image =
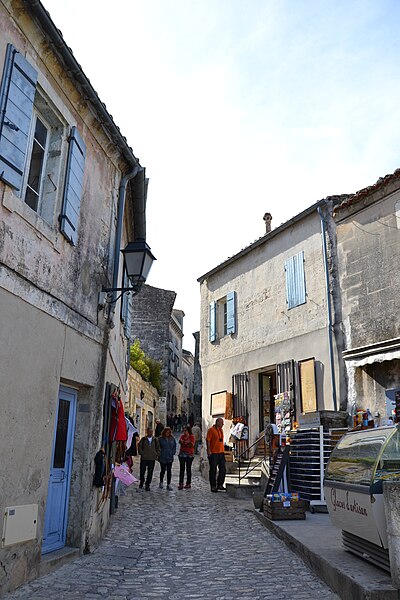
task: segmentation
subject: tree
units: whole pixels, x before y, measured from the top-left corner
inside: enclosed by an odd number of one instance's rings
[[[157,390],[159,394],[162,394],[161,377],[161,363],[146,355],[144,351],[141,349],[139,340],[136,338],[130,348],[130,365],[142,376],[144,380],[150,382]]]

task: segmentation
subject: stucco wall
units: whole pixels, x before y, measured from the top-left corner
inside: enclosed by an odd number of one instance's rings
[[[111,283],[115,240],[114,236],[119,183],[128,166],[121,157],[121,151],[106,133],[95,112],[53,52],[53,47],[29,12],[29,4],[20,0],[0,0],[0,74],[2,73],[7,43],[12,43],[38,72],[38,86],[62,125],[59,176],[53,183],[55,188],[53,212],[46,220],[25,204],[14,190],[0,181],[0,306],[3,317],[0,321],[0,372],[1,404],[4,416],[0,421],[0,447],[3,458],[0,473],[0,515],[4,514],[4,507],[33,503],[39,506],[37,540],[0,549],[0,593],[36,576],[41,558],[41,545],[59,388],[60,384],[77,389],[77,410],[70,492],[67,543],[87,551],[97,544],[108,523],[108,503],[96,512],[99,492],[92,487],[95,454],[100,447],[105,380],[125,388],[126,345],[120,318],[120,301],[115,308],[115,328],[109,331],[105,311],[98,312],[98,294],[104,284]],[[73,246],[60,234],[59,225],[70,126],[77,126],[86,144],[86,157],[77,244]],[[127,240],[126,229],[132,225],[125,219],[122,244]],[[132,201],[128,190],[127,207]]]

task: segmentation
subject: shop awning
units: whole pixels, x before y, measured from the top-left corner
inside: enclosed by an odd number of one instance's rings
[[[360,367],[365,365],[398,359],[400,359],[400,338],[393,339],[366,346],[350,349],[343,352],[343,357],[349,366]]]

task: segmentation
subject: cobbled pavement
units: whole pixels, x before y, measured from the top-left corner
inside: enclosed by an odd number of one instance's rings
[[[252,512],[252,501],[231,499],[226,493],[211,494],[208,483],[199,475],[197,456],[193,466],[192,489],[179,491],[177,487],[178,461],[173,462],[173,491],[158,488],[158,467],[156,467],[150,492],[136,492],[137,484],[129,488],[126,495],[120,497],[119,507],[101,544],[92,554],[82,556],[53,572],[19,588],[14,592],[4,596],[4,600],[145,600],[149,599],[190,600],[301,600],[339,600],[337,596],[309,570],[306,565],[279,540],[263,527]]]

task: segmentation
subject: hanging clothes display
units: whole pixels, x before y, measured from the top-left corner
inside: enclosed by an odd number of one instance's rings
[[[110,443],[116,441],[116,452],[115,461],[118,463],[122,463],[125,457],[126,445],[128,434],[125,419],[124,407],[121,398],[120,391],[119,389],[113,393],[111,399],[111,412],[110,435]]]

